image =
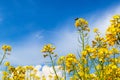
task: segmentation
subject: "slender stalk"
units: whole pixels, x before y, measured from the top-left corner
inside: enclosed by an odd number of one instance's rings
[[[65,62],[63,62],[64,70],[64,79],[66,80],[66,70],[65,72],[66,69]]]
[[[82,80],[82,79],[78,73],[77,69],[76,72],[80,80]]]
[[[102,67],[100,73],[101,71],[101,80],[103,80],[104,76],[103,78],[104,75],[102,74],[104,74],[103,69],[103,64],[102,62],[101,67]]]
[[[75,70],[74,74],[76,72],[80,80],[82,80],[81,76],[79,75],[77,70],[75,68],[73,64],[73,69]]]
[[[93,60],[92,61],[92,62],[96,71],[97,71],[99,78],[100,76],[100,74],[96,67],[96,66]]]
[[[79,39],[79,43],[80,42],[82,47],[82,51],[84,51],[85,42],[84,41],[84,31],[83,30],[79,30],[79,32],[81,41],[81,43]],[[83,75],[83,80],[85,80],[85,68],[84,61],[82,61],[83,65],[82,64],[83,68],[84,76]]]
[[[0,66],[1,65],[6,55],[6,51],[5,50],[2,58],[0,62]]]
[[[88,59],[89,54],[88,52],[87,61],[87,69],[89,66],[89,62],[88,64],[89,59],[89,57]],[[89,70],[87,70],[87,74],[89,74]]]
[[[53,69],[56,76],[58,80],[59,80],[57,73],[55,69],[53,60],[50,52],[49,54],[52,64]]]
[[[115,52],[113,56],[114,56],[114,64],[116,64],[115,57]]]
[[[27,75],[26,79],[28,79],[28,71],[27,69],[27,74],[25,75]]]
[[[83,30],[78,32],[80,32],[80,37],[82,46],[82,50],[84,50],[85,43],[84,40],[84,31]]]
[[[30,71],[30,75],[29,73],[30,79],[31,80],[32,80],[31,77],[31,69]]]
[[[115,54],[116,53],[113,54],[114,60],[114,65],[116,65],[115,56],[116,58]],[[113,71],[113,75],[117,75],[116,74],[115,71]],[[114,78],[115,76],[112,77]]]
[[[82,42],[82,49],[84,52],[84,47],[85,45],[84,40],[84,36],[83,29],[81,33],[83,34],[81,34],[82,36],[82,40],[81,38]],[[83,61],[83,71],[84,73],[83,80],[85,80],[85,66]]]

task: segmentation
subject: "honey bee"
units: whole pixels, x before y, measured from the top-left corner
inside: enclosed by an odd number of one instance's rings
[[[75,21],[79,19],[80,18],[75,18]]]

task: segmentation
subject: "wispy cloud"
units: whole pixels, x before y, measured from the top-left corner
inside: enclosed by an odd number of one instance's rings
[[[28,36],[22,40],[18,42],[15,43],[17,44],[12,44],[12,51],[10,56],[7,57],[9,58],[5,59],[9,61],[13,64],[16,65],[20,64],[18,65],[31,65],[38,64],[42,64],[42,62],[44,62],[42,54],[41,55],[40,50],[43,45],[41,44],[42,40],[42,34],[41,36],[39,31],[38,33],[37,31],[37,34],[39,33],[39,37],[38,35],[36,36],[36,33],[29,36]]]
[[[118,5],[110,7],[105,11],[101,13],[103,14],[98,13],[98,15],[97,13],[95,18],[94,15],[94,13],[91,18],[94,17],[93,22],[92,20],[91,22],[90,25],[91,23],[90,27],[91,25],[91,30],[96,27],[99,28],[100,32],[102,32],[104,34],[106,30],[110,24],[110,20],[111,20],[113,15],[120,14],[120,6]]]
[[[54,42],[56,47],[56,52],[59,52],[59,55],[65,55],[69,53],[75,53],[77,49],[77,38],[78,36],[76,31],[72,31],[68,29],[67,31],[67,29],[65,30],[63,32],[63,30],[59,32],[60,33],[56,35],[56,41]]]

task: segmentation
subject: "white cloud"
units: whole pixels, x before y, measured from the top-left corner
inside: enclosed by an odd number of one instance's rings
[[[46,65],[43,66],[41,71],[39,70],[38,69],[37,76],[41,77],[44,76],[45,76],[46,80],[50,80],[49,75],[52,75],[52,80],[55,80],[53,79],[55,75],[55,74],[52,67],[50,67]],[[62,77],[62,72],[63,71],[59,70],[59,66],[55,66],[55,70],[56,70],[58,76],[61,77]],[[35,66],[38,67],[40,65]]]
[[[35,68],[36,70],[40,71],[42,67],[41,65],[36,65]]]

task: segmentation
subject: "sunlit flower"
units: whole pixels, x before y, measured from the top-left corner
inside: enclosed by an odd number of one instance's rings
[[[98,32],[98,28],[94,28],[93,32],[96,32],[94,33]]]
[[[12,47],[11,49],[11,46],[7,45],[3,45],[2,48],[2,50],[7,51],[11,51]]]
[[[10,62],[5,62],[4,64],[5,66],[9,66],[10,64]]]

